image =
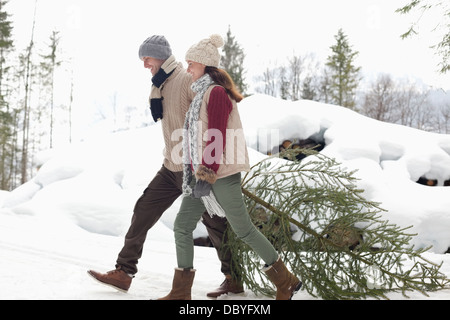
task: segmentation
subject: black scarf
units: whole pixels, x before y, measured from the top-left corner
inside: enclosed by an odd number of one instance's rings
[[[150,107],[153,119],[154,119],[155,123],[163,118],[163,106],[162,104],[163,98],[160,91],[162,88],[163,83],[167,80],[174,71],[177,65],[175,59],[172,55],[164,62],[160,69],[152,78],[152,92],[150,98]]]

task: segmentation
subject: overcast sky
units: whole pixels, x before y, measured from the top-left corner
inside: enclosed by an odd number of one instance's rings
[[[85,105],[91,100],[104,99],[98,96],[110,95],[115,92],[135,97],[148,96],[149,77],[137,55],[139,45],[151,34],[164,34],[169,41],[178,60],[184,62],[184,54],[192,44],[214,33],[225,35],[229,27],[246,54],[247,82],[252,82],[255,75],[262,74],[266,67],[285,62],[288,57],[313,53],[323,62],[330,53],[330,46],[334,44],[337,31],[342,28],[354,50],[360,51],[356,62],[366,75],[388,73],[396,77],[408,77],[419,78],[429,85],[450,89],[450,75],[442,76],[436,72],[439,59],[429,47],[436,42],[429,32],[430,24],[423,23],[419,36],[409,40],[400,40],[400,34],[406,31],[414,20],[413,16],[405,16],[395,13],[396,9],[409,2],[409,0],[271,0],[234,0],[220,1],[202,0],[198,1],[172,0],[159,1],[141,0],[38,0],[35,33],[35,41],[41,48],[47,43],[52,30],[61,31],[61,45],[64,55],[71,58],[77,83],[78,101]],[[35,0],[10,0],[7,9],[12,15],[17,50],[23,50],[29,41]],[[438,16],[427,21],[440,21]]]

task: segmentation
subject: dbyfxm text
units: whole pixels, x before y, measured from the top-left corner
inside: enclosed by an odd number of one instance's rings
[[[270,315],[270,305],[230,305],[226,304],[220,307],[221,308],[210,306],[191,306],[188,305],[180,307],[179,314],[182,315],[202,315],[208,318],[215,314],[232,315]]]

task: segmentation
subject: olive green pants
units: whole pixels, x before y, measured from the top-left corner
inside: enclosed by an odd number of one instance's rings
[[[255,227],[250,218],[243,200],[241,188],[241,173],[219,179],[213,184],[212,189],[217,200],[224,210],[228,221],[232,229],[238,237],[252,248],[262,259],[267,265],[271,265],[277,260],[278,255],[275,249],[263,234]],[[204,206],[200,199],[195,199],[187,195],[183,199],[174,224],[174,228],[177,258],[179,268],[193,268],[194,247],[193,240],[193,232],[197,224],[205,210]]]

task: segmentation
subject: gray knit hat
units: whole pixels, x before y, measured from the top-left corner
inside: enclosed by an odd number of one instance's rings
[[[187,51],[185,59],[203,64],[207,66],[219,67],[220,59],[221,56],[218,50],[218,48],[222,47],[224,44],[223,38],[217,34],[212,34],[209,38],[202,40],[198,43],[194,45]]]
[[[162,60],[166,60],[172,55],[172,51],[170,45],[164,36],[158,35],[153,35],[145,40],[141,45],[139,49],[139,58],[143,60],[143,57],[151,57]]]

